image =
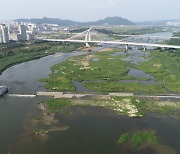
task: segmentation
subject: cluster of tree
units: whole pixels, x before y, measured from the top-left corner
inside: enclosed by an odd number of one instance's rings
[[[45,51],[51,49],[54,44],[55,46],[54,42],[53,44],[49,43],[43,43],[37,42],[39,43],[29,44],[31,45],[26,45],[21,43],[11,44],[1,45],[0,52],[0,58],[4,58],[5,57],[14,55],[18,53],[25,53],[38,52]]]
[[[180,39],[178,38],[173,38],[167,42],[168,44],[173,45],[180,45]],[[173,36],[176,37],[180,37],[180,31],[178,32],[173,33]]]
[[[109,30],[103,29],[95,29],[97,32],[110,35],[111,34],[117,34],[114,32]]]
[[[45,51],[51,48],[50,46],[31,46],[33,47],[29,46],[31,47],[25,47],[17,49],[15,49],[16,52],[25,53],[36,52]]]
[[[79,29],[71,30],[68,32],[73,33],[80,33],[85,31],[89,29],[87,28],[83,28]]]
[[[176,37],[180,37],[180,31],[178,32],[173,33],[173,36]]]
[[[103,29],[94,29],[97,31],[101,33],[111,35],[115,34],[126,35],[140,35],[150,33],[148,34],[152,33],[161,32],[163,31],[162,28],[156,27],[149,27],[147,28],[139,28],[127,29],[123,29],[123,28],[118,30],[118,31],[109,30]]]
[[[168,43],[168,44],[173,45],[180,45],[180,39],[171,39]]]
[[[0,45],[0,58],[4,58],[10,56],[21,53],[29,53],[40,52],[44,52],[48,51],[52,49],[56,46],[61,47],[65,44],[64,43],[56,42],[51,42],[39,41],[35,41],[30,44],[20,43],[13,43]],[[71,44],[66,44],[66,47],[68,47],[72,45],[73,44],[69,45]]]
[[[5,57],[14,55],[14,52],[11,50],[7,50],[5,51],[1,51],[0,54],[0,58],[4,58]]]
[[[9,50],[21,47],[25,46],[25,44],[23,43],[10,43],[8,44],[1,44],[0,47],[0,51]]]

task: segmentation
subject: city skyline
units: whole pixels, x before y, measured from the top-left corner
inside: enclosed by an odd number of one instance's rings
[[[180,0],[157,0],[159,1],[153,0],[148,0],[144,1],[140,0],[99,0],[98,2],[94,0],[89,1],[85,0],[68,0],[64,1],[60,0],[51,0],[51,2],[44,0],[34,1],[36,0],[31,0],[31,3],[28,3],[28,5],[21,0],[14,1],[10,0],[3,2],[3,6],[0,11],[0,20],[11,20],[21,18],[41,18],[45,17],[54,18],[67,19],[77,21],[92,21],[104,18],[110,16],[119,16],[136,22],[141,21],[165,20],[176,19],[180,19],[179,12]]]

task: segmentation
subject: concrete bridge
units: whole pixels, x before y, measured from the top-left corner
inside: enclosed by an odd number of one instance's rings
[[[76,40],[60,39],[42,39],[45,41],[56,42],[60,42],[75,43],[81,43],[86,44],[86,43],[90,44],[88,43],[103,44],[110,44],[125,45],[127,50],[128,46],[140,46],[145,48],[146,47],[159,47],[164,49],[167,48],[176,49],[180,49],[180,46],[172,45],[160,44],[144,43],[129,42],[123,41],[99,41],[83,40]]]
[[[166,36],[160,36],[156,35],[158,36],[144,35],[123,35],[113,34],[114,36],[127,37],[132,37],[136,38],[134,37],[147,38],[156,38],[169,39],[180,39],[180,37],[168,36],[170,37]]]
[[[88,47],[89,47],[89,43],[102,44],[112,44],[125,45],[127,50],[128,48],[128,46],[140,46],[144,48],[145,51],[146,49],[146,47],[159,47],[165,49],[165,48],[180,49],[180,46],[172,45],[161,44],[145,43],[140,43],[124,41],[105,41],[101,40],[103,41],[93,40],[92,42],[91,37],[91,33],[92,27],[87,30],[72,37],[67,39],[41,39],[45,41],[55,42],[59,42],[76,43],[82,43],[86,45]],[[85,33],[85,39],[83,40],[75,40],[74,38],[81,36],[83,36]],[[133,35],[118,35],[121,36],[135,36]],[[180,37],[172,37],[175,38],[180,38]],[[153,36],[151,37],[155,37],[157,36]],[[139,35],[139,36],[143,37],[140,35]]]
[[[77,37],[84,36],[85,33],[85,41],[88,41],[86,42],[91,41],[91,36],[90,32],[92,28],[93,27],[90,28],[87,30],[83,32],[77,34],[67,39],[67,40],[71,40]],[[91,46],[87,43],[85,43],[87,47],[89,47]]]

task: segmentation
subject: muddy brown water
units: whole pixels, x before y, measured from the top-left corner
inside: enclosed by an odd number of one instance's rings
[[[34,153],[43,154],[100,154],[117,154],[121,153],[126,154],[157,154],[155,153],[163,154],[165,148],[167,153],[171,154],[178,154],[180,150],[180,142],[179,137],[180,123],[178,120],[166,118],[166,119],[154,117],[138,118],[130,118],[116,115],[115,113],[110,110],[99,107],[78,107],[74,108],[68,109],[69,115],[60,114],[56,114],[55,118],[60,122],[56,125],[63,127],[64,125],[69,127],[69,129],[62,131],[57,131],[51,132],[45,137],[35,137],[31,134],[27,134],[21,135],[16,138],[17,141],[11,146],[10,151],[16,154],[23,153],[30,154]],[[154,130],[157,132],[160,143],[160,145],[155,146],[147,145],[143,145],[135,149],[131,148],[130,144],[118,145],[117,142],[122,133],[141,131],[148,130]]]

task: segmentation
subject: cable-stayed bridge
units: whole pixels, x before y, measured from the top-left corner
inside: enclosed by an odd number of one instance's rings
[[[110,44],[125,45],[127,50],[128,48],[128,46],[140,46],[144,48],[145,51],[146,47],[157,47],[165,49],[165,48],[176,49],[180,49],[180,46],[174,45],[161,44],[151,43],[142,43],[138,42],[122,41],[112,41],[96,40],[92,40],[91,35],[91,33],[92,27],[87,30],[81,33],[75,35],[67,39],[41,39],[45,41],[55,42],[59,42],[76,43],[82,43],[86,45],[87,47],[91,46],[88,44],[92,43],[99,44]],[[137,37],[164,37],[162,36],[147,36],[137,35]],[[135,37],[135,35],[118,35],[120,36],[133,37],[131,36]],[[82,37],[83,35],[84,39],[76,39],[74,38],[81,37]],[[179,39],[180,37],[168,37],[170,38],[174,38]],[[85,34],[85,38],[84,36]]]

